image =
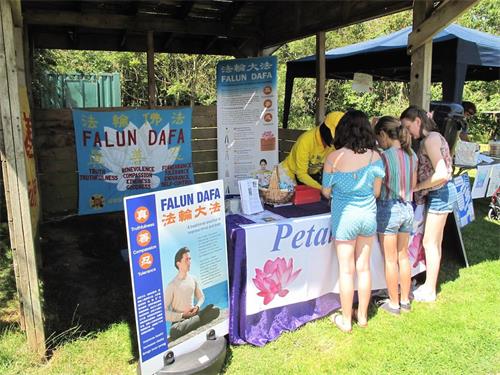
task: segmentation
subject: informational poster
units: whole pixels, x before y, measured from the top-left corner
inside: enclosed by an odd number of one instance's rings
[[[226,194],[238,194],[238,179],[257,178],[262,186],[269,182],[270,173],[273,167],[278,164],[278,114],[277,75],[277,57],[265,57],[220,61],[217,66],[217,116],[218,138],[218,178],[224,180]]]
[[[177,109],[136,109],[116,111],[99,111],[73,110],[73,117],[78,164],[79,194],[79,214],[83,215],[123,210],[123,197],[179,186],[194,184],[191,147],[191,125],[192,111],[189,107]]]
[[[461,228],[472,222],[475,218],[473,206],[473,202],[471,194],[470,185],[470,180],[468,174],[464,174],[454,178],[453,181],[456,187],[457,191],[457,203],[454,210],[455,217],[457,222]]]
[[[473,199],[486,197],[485,196],[489,180],[492,166],[478,166],[476,175],[472,189],[471,195]]]
[[[195,350],[205,341],[207,332],[213,328],[219,337],[228,333],[228,280],[223,182],[220,180],[125,198],[125,211],[131,275],[139,350],[141,375],[154,374],[163,367],[163,356],[170,350],[176,356]]]
[[[500,164],[495,164],[497,165],[493,165],[491,171],[490,176],[486,197],[491,197],[499,187],[500,185]]]
[[[331,231],[331,214],[325,214],[262,224],[255,224],[245,226],[247,286],[246,295],[246,314],[252,315],[268,309],[290,305],[311,300],[329,293],[339,293],[339,279],[338,260],[332,244]],[[423,263],[421,244],[422,236],[418,228],[422,227],[424,219],[423,206],[418,206],[415,217],[414,230],[410,239],[411,252],[409,250],[412,276],[426,269]],[[386,289],[383,258],[377,239],[374,240],[371,252],[371,267],[372,289]],[[357,290],[357,280],[354,286]]]

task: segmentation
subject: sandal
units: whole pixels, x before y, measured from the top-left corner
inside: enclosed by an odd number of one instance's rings
[[[331,317],[332,322],[335,324],[338,329],[345,333],[351,333],[352,329],[352,327],[348,328],[345,325],[343,319],[343,317],[341,313],[338,312],[334,314]],[[340,317],[340,321],[339,319]]]
[[[368,322],[362,323],[359,322],[358,317],[358,309],[353,309],[352,312],[352,318],[355,323],[361,328],[367,328],[368,326]]]

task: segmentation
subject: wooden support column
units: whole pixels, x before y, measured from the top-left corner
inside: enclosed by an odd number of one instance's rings
[[[408,52],[411,56],[410,99],[410,104],[419,106],[427,110],[429,109],[430,99],[431,74],[432,64],[432,40],[433,36],[457,18],[476,3],[479,0],[448,0],[442,1],[436,9],[433,9],[433,0],[415,0],[413,8],[413,29],[408,38]],[[457,98],[461,96],[457,94],[452,97]]]
[[[430,5],[424,3],[427,1],[414,1],[414,19],[413,30],[408,39],[408,46],[410,50],[421,47],[424,43],[432,41],[433,36],[452,22],[472,6],[480,0],[447,0],[445,1],[441,1],[440,5],[433,11],[429,10],[432,14],[426,12],[426,17],[420,21],[416,26],[415,23],[415,10],[419,7],[423,8]],[[422,16],[422,14],[418,14],[418,18]],[[423,12],[420,8],[418,13]]]
[[[425,43],[421,46],[411,50],[411,64],[410,87],[410,104],[418,106],[425,110],[429,110],[431,94],[431,80],[432,58],[432,38],[431,41]],[[433,7],[433,0],[421,0],[419,1],[414,1],[413,12],[413,29],[412,33],[416,31],[425,19],[431,14]]]
[[[156,89],[154,67],[154,31],[148,31],[147,36],[147,61],[148,83],[148,101],[149,107],[155,106],[157,102],[156,99]]]
[[[3,147],[0,151],[0,155],[6,184],[5,188],[8,201],[9,227],[15,267],[17,287],[21,306],[21,313],[24,319],[24,326],[29,346],[41,356],[45,356],[45,338],[39,288],[39,284],[36,257],[36,220],[33,221],[33,212],[30,203],[33,197],[32,184],[28,177],[28,170],[25,143],[27,139],[23,130],[25,126],[22,116],[22,91],[20,87],[17,57],[23,57],[22,37],[15,37],[11,3],[6,1],[0,1],[0,111],[1,127],[0,131],[3,135]]]
[[[325,84],[326,78],[325,55],[325,41],[326,37],[325,32],[320,32],[316,34],[316,125],[320,125],[323,121],[325,116]]]

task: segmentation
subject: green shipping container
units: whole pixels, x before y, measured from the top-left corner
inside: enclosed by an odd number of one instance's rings
[[[121,96],[120,73],[82,74],[68,74],[46,73],[43,79],[43,85],[40,95],[42,108],[81,108],[104,107],[121,107]]]

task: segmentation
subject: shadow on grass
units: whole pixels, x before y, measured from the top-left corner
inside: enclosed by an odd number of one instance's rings
[[[17,323],[19,318],[18,314],[16,282],[12,259],[12,252],[10,248],[10,243],[8,231],[8,227],[6,223],[1,223],[0,226],[0,306],[0,333],[11,327],[17,327]]]
[[[233,351],[232,346],[228,344],[227,346],[227,350],[223,368],[222,367],[221,372],[222,374],[226,373],[230,366],[232,362],[233,356]]]
[[[49,352],[58,346],[79,337],[107,329],[111,324],[123,321],[129,323],[131,340],[135,357],[137,358],[137,352],[132,293],[129,266],[122,258],[120,251],[127,248],[123,213],[113,214],[75,217],[58,222],[46,223],[41,226],[42,267],[40,274],[43,284],[44,309],[46,322],[47,345]]]
[[[474,200],[475,220],[471,223],[461,229],[462,238],[466,255],[470,266],[486,261],[499,260],[498,245],[498,235],[500,228],[500,223],[492,221],[487,218],[488,207],[490,200],[489,198],[480,199]],[[443,258],[441,264],[441,270],[439,276],[439,284],[459,278],[459,270],[465,266],[458,241],[447,239],[445,234],[445,240],[443,243]],[[453,232],[453,228],[447,224],[447,232]],[[446,249],[444,245],[448,245]]]

